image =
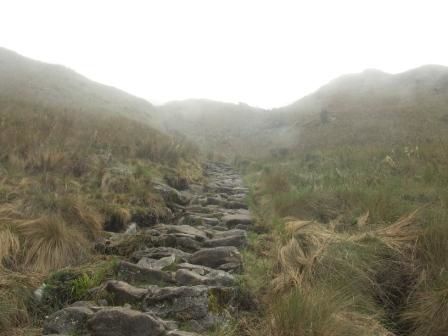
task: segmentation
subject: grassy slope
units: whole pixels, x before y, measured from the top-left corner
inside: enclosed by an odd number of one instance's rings
[[[445,242],[448,237],[448,194],[445,187],[448,182],[448,136],[446,118],[448,90],[447,69],[439,67],[425,67],[401,75],[391,76],[376,72],[342,78],[321,89],[318,93],[284,110],[296,124],[298,144],[289,156],[255,162],[246,167],[261,231],[266,230],[271,233],[261,234],[254,240],[248,256],[248,279],[263,277],[264,281],[249,281],[265,303],[266,311],[258,322],[248,327],[247,322],[240,327],[244,334],[256,334],[261,330],[269,330],[271,335],[446,335],[448,331],[446,315],[448,311],[447,291],[448,285]],[[321,113],[324,109],[329,112],[325,117]]]
[[[68,70],[31,61],[5,51],[0,51],[0,142],[2,146],[0,157],[0,329],[10,334],[13,327],[27,325],[33,321],[26,304],[30,298],[28,287],[37,287],[47,272],[67,266],[74,266],[90,261],[92,242],[102,235],[103,224],[123,225],[132,219],[151,219],[169,215],[169,210],[160,195],[152,189],[152,182],[169,175],[183,176],[190,180],[200,177],[200,169],[196,163],[197,153],[195,147],[184,141],[164,134],[150,126],[147,110],[150,105],[123,93],[88,81]],[[127,108],[133,111],[130,118],[125,117]]]

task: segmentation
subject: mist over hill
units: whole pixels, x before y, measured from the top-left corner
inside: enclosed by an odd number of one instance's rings
[[[165,131],[171,132],[180,132],[196,143],[207,152],[215,152],[228,157],[239,155],[254,157],[267,154],[270,150],[291,144],[291,140],[285,136],[289,127],[278,115],[273,115],[271,111],[253,107],[243,103],[235,104],[204,100],[187,100],[168,103],[157,108]]]
[[[48,64],[27,58],[6,49],[0,47],[0,99],[10,101],[19,102],[23,104],[29,103],[36,107],[70,110],[74,113],[99,113],[113,115],[120,115],[146,123],[151,123],[154,108],[152,104],[115,88],[94,82],[63,66]]]
[[[394,75],[377,70],[367,70],[361,73],[342,76],[321,87],[320,89],[290,105],[270,110],[256,108],[243,104],[232,104],[203,100],[192,100],[172,102],[158,107],[164,130],[180,132],[194,141],[205,150],[214,150],[222,153],[255,156],[265,155],[280,150],[295,150],[302,147],[327,145],[334,146],[358,143],[378,143],[387,144],[412,142],[435,139],[444,136],[448,122],[448,67],[435,65],[429,65]]]
[[[269,110],[253,107],[243,103],[235,104],[199,99],[170,102],[157,107],[143,99],[135,97],[117,89],[91,81],[67,68],[31,60],[5,49],[0,49],[0,99],[4,102],[19,102],[23,104],[32,104],[34,108],[51,108],[79,113],[86,112],[109,116],[120,115],[152,126],[165,133],[185,136],[207,152],[215,152],[227,157],[238,155],[253,157],[264,156],[279,150],[294,150],[298,147],[329,144],[333,146],[356,142],[406,142],[408,138],[434,139],[445,134],[448,117],[448,67],[429,65],[394,75],[371,69],[357,74],[345,75],[335,79],[311,94],[287,106]]]
[[[300,145],[319,144],[341,145],[351,143],[388,143],[427,140],[443,136],[446,131],[448,116],[448,68],[443,66],[428,65],[402,73],[393,75],[376,70],[367,70],[361,73],[343,76],[332,81],[314,93],[288,106],[276,110],[279,114],[284,114],[295,125],[297,132],[300,136],[298,140]]]

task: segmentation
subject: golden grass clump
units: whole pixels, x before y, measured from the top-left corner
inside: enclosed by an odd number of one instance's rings
[[[45,272],[69,265],[75,265],[84,260],[89,254],[92,240],[98,237],[102,228],[102,218],[82,201],[79,196],[63,195],[41,191],[37,194],[33,191],[29,196],[30,190],[24,186],[26,191],[19,192],[16,197],[20,200],[10,203],[0,205],[0,254],[2,265],[18,269]],[[29,184],[34,188],[34,184]]]
[[[104,228],[106,231],[119,232],[124,230],[131,220],[132,216],[129,210],[124,208],[114,208],[108,211],[108,213],[106,223]]]
[[[386,307],[395,299],[388,296],[386,285],[400,287],[408,284],[392,284],[381,278],[387,273],[408,272],[409,259],[414,255],[412,251],[421,232],[416,215],[417,211],[412,213],[383,228],[368,227],[364,224],[354,231],[337,232],[336,225],[327,225],[312,221],[297,220],[291,217],[287,218],[284,228],[286,242],[278,248],[276,275],[272,281],[273,295],[281,297],[280,302],[272,307],[272,316],[271,335],[279,336],[298,335],[328,335],[332,336],[353,335],[392,336],[395,332],[385,327],[383,323]]]
[[[2,267],[3,263],[7,257],[16,256],[20,251],[20,246],[21,248],[19,237],[7,226],[3,227],[5,228],[0,228],[0,268]]]
[[[24,265],[35,271],[44,272],[50,270],[54,270],[65,266],[78,264],[85,259],[90,249],[88,241],[83,233],[76,228],[67,224],[62,217],[54,216],[44,216],[38,219],[23,222],[18,225],[17,230],[23,242],[23,259]]]
[[[29,288],[36,288],[42,283],[43,277],[38,274],[30,272],[26,274],[19,273],[5,270],[1,270],[0,275],[0,335],[12,335],[11,331],[16,327],[25,325],[29,325],[31,321],[31,317],[27,307],[27,302],[32,294]]]
[[[445,283],[439,285],[439,287],[433,288],[420,289],[414,296],[411,302],[402,316],[405,320],[413,326],[413,331],[409,334],[412,336],[439,336],[448,335],[448,283],[445,279]]]
[[[418,226],[418,217],[417,219],[418,210],[416,210],[411,213],[400,218],[394,223],[386,227],[375,230],[373,234],[377,237],[389,248],[399,252],[407,252],[411,249],[414,248],[417,241],[423,230]]]

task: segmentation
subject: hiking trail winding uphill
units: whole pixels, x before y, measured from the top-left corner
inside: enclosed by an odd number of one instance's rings
[[[104,253],[120,256],[116,278],[107,281],[96,290],[97,301],[77,302],[49,316],[44,323],[44,334],[107,336],[153,336],[164,335],[179,336],[198,335],[226,322],[230,315],[241,309],[241,297],[236,277],[242,270],[242,260],[240,252],[247,244],[247,232],[253,223],[246,201],[248,191],[238,173],[225,163],[207,163],[204,168],[206,179],[205,185],[190,185],[186,191],[160,188],[173,202],[174,219],[168,224],[158,224],[146,228],[131,226],[126,233],[116,233],[108,240],[96,246]]]

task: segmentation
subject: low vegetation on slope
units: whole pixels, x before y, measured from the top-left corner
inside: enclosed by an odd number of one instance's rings
[[[197,153],[195,148],[185,141],[167,136],[146,125],[118,115],[107,115],[69,110],[62,111],[11,100],[1,99],[0,104],[0,141],[2,148],[0,155],[0,284],[0,329],[8,330],[29,319],[23,299],[28,285],[36,286],[44,273],[67,266],[74,266],[89,260],[92,244],[102,233],[103,227],[112,230],[120,230],[131,221],[150,223],[169,215],[170,211],[160,195],[153,187],[153,183],[167,178],[171,181],[176,178],[191,180],[200,177],[200,168],[196,162]]]
[[[268,313],[263,319],[272,335],[425,335],[440,336],[448,333],[446,290],[448,286],[446,270],[446,247],[444,243],[448,237],[448,194],[445,187],[448,182],[448,175],[445,168],[448,164],[447,141],[440,142],[431,143],[395,146],[389,149],[382,146],[367,145],[319,146],[320,150],[303,151],[283,160],[252,164],[248,169],[250,183],[253,187],[254,206],[260,213],[261,222],[274,232],[268,241],[271,248],[270,263],[263,264],[266,270],[270,270],[271,278],[262,292],[266,301]],[[257,240],[265,241],[262,234]]]
[[[392,336],[440,336],[448,334],[447,265],[446,259],[448,232],[448,194],[446,188],[448,181],[448,136],[446,118],[448,73],[446,68],[428,66],[395,76],[374,72],[344,77],[331,83],[314,94],[283,110],[294,121],[297,137],[295,147],[279,156],[251,162],[241,161],[252,189],[253,207],[259,218],[259,232],[247,254],[248,283],[259,295],[266,312],[239,324],[242,334],[255,335],[267,330],[274,336],[336,336],[359,335]]]

